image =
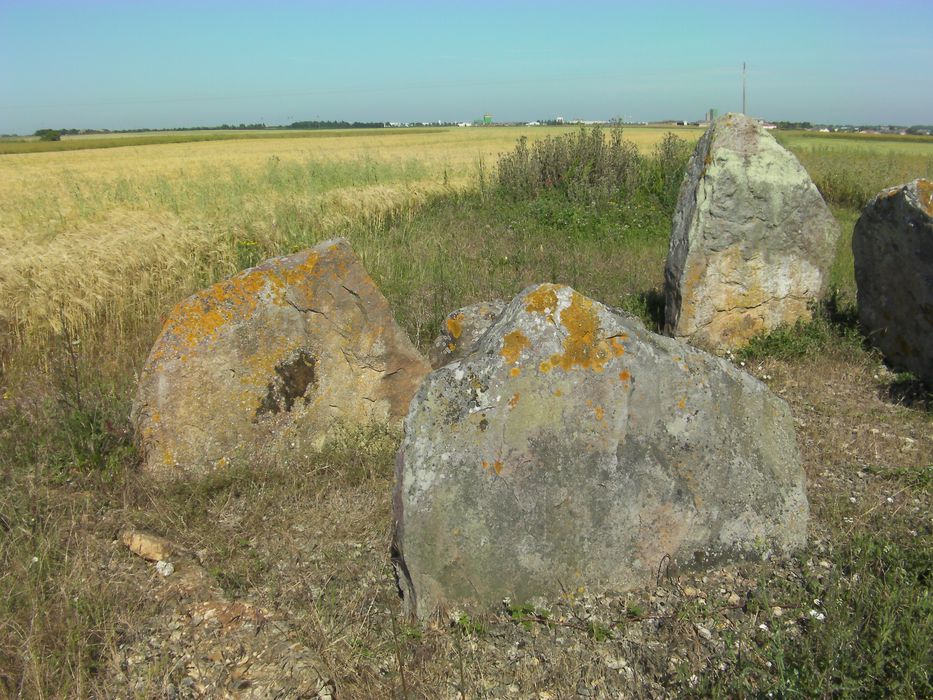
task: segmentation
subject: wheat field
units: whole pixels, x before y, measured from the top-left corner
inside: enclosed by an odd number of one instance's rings
[[[498,155],[511,149],[522,134],[532,140],[567,132],[567,128],[506,127],[316,133],[313,138],[259,138],[0,155],[0,253],[6,263],[0,269],[0,326],[7,336],[0,357],[8,365],[24,350],[34,364],[64,329],[87,345],[111,345],[161,316],[174,302],[202,286],[271,255],[289,252],[337,235],[348,236],[363,256],[377,256],[387,265],[403,265],[373,239],[387,222],[409,218],[435,196],[484,186]],[[625,129],[625,137],[649,152],[669,130],[653,128]],[[687,128],[674,131],[693,142],[701,131]]]

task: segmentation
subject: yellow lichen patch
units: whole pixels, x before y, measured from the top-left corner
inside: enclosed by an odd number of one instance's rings
[[[452,338],[457,339],[462,335],[462,324],[464,317],[464,313],[459,312],[454,314],[446,319],[446,327],[448,332]]]
[[[514,377],[518,377],[521,373],[521,369],[518,367],[512,367],[510,371],[510,376]]]
[[[561,312],[560,322],[568,330],[564,342],[564,354],[558,358],[560,367],[566,371],[578,366],[601,373],[612,354],[608,341],[600,337],[601,329],[598,316],[593,307],[593,301],[573,291],[570,305]]]
[[[501,473],[504,465],[503,465],[502,461],[498,459],[491,463],[485,460],[482,461],[482,466],[484,470],[493,469],[497,475]]]
[[[610,339],[610,346],[614,357],[618,357],[625,354],[625,348],[621,340],[628,336],[623,335],[619,336],[615,336]]]
[[[629,381],[630,377],[631,377],[630,373],[626,370],[622,370],[619,374],[619,379],[624,382]]]
[[[598,421],[602,421],[604,417],[604,409],[600,406],[596,406],[594,409],[595,414],[596,418]]]
[[[518,329],[504,336],[501,354],[509,364],[513,364],[517,362],[521,354],[522,350],[530,345],[528,338]]]
[[[301,342],[296,338],[290,338],[284,335],[276,335],[269,339],[269,347],[259,349],[259,351],[241,357],[242,364],[248,369],[242,376],[242,385],[244,389],[239,403],[243,406],[251,405],[258,395],[265,393],[270,378],[276,376],[276,367],[286,358],[299,348]]]
[[[929,216],[933,216],[933,182],[925,179],[919,179],[917,183],[918,198],[921,209]]]
[[[448,343],[447,346],[448,351],[452,351],[456,348],[456,344],[452,343]]]
[[[679,401],[678,406],[681,410],[686,408],[686,397],[684,397]]]
[[[509,401],[508,404],[510,408],[514,408],[516,406],[520,399],[520,394],[516,392]]]
[[[180,348],[189,348],[206,339],[213,337],[221,327],[229,323],[247,318],[254,312],[258,304],[260,292],[269,285],[276,288],[282,283],[278,277],[265,271],[257,270],[218,283],[177,304],[165,325],[163,335],[174,336]]]
[[[557,294],[558,285],[548,284],[543,284],[530,293],[526,296],[526,311],[530,313],[539,313],[543,314],[552,312],[556,310],[558,301]]]
[[[539,366],[539,372],[545,373],[549,372],[552,368],[552,364],[547,361],[542,361]]]
[[[317,251],[310,251],[305,260],[299,264],[289,268],[282,270],[281,276],[286,284],[290,286],[300,286],[305,284],[314,273],[319,259],[319,255]]]

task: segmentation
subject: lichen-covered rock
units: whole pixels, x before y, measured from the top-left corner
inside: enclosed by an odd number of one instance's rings
[[[506,305],[501,299],[488,302],[482,302],[462,308],[449,314],[443,321],[440,334],[435,340],[429,352],[431,366],[435,369],[470,353],[476,343],[500,314]]]
[[[514,601],[591,586],[631,587],[653,581],[663,561],[685,566],[770,551],[789,551],[805,544],[808,509],[789,406],[760,382],[725,361],[673,339],[649,333],[636,318],[598,303],[565,286],[542,285],[528,289],[513,300],[468,356],[430,373],[412,402],[399,455],[394,499],[396,564],[408,608],[423,618],[439,606],[464,603],[495,604],[507,595]]]
[[[859,319],[870,340],[892,365],[911,372],[933,387],[933,183],[922,178],[908,184],[884,190],[865,207],[854,229],[852,245],[855,267]]]
[[[665,274],[665,333],[715,352],[744,345],[755,334],[811,317],[810,305],[823,294],[836,249],[839,227],[805,169],[761,127],[760,123],[743,115],[729,114],[717,120],[701,138],[689,163],[676,208]]]
[[[161,476],[198,474],[239,462],[251,463],[261,458],[277,460],[319,446],[334,425],[400,421],[429,366],[394,320],[389,306],[345,240],[328,241],[291,256],[271,259],[181,301],[169,315],[142,371],[132,416],[146,471]]]

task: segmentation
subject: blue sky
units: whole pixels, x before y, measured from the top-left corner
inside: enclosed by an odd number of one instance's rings
[[[166,127],[260,122],[279,124],[306,119],[379,121],[470,120],[489,112],[499,121],[554,117],[591,119],[621,116],[632,120],[697,119],[711,106],[723,111],[741,109],[741,63],[748,61],[748,113],[764,118],[821,122],[933,124],[933,0],[779,2],[733,1],[655,2],[489,2],[266,1],[189,2],[0,0],[0,133],[28,133],[44,127],[109,128]]]

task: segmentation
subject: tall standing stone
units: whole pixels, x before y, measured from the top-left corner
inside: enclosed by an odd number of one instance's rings
[[[430,368],[395,321],[386,301],[345,240],[328,241],[291,256],[275,258],[218,283],[180,302],[169,315],[142,371],[132,416],[145,469],[156,476],[197,475],[238,462],[252,463],[264,459],[301,462],[301,451],[318,447],[336,423],[401,422],[412,396]]]
[[[805,542],[808,508],[789,407],[762,383],[722,360],[679,341],[648,332],[637,319],[592,300],[565,286],[542,285],[527,289],[512,301],[469,354],[429,374],[412,403],[399,456],[394,503],[398,576],[409,609],[423,618],[442,606],[466,604],[496,605],[507,595],[517,602],[582,586],[624,588],[653,582],[660,566],[672,560],[687,568],[729,558],[796,549]]]
[[[854,229],[852,245],[854,259],[858,309],[860,323],[871,341],[892,365],[912,372],[933,387],[933,183],[922,178],[906,184],[884,190],[865,207]]]
[[[743,115],[729,114],[719,118],[701,138],[689,162],[676,209],[665,273],[665,333],[717,352],[744,345],[753,335],[811,317],[810,304],[822,296],[836,251],[839,228],[819,192],[800,163],[765,131],[759,122]]]

